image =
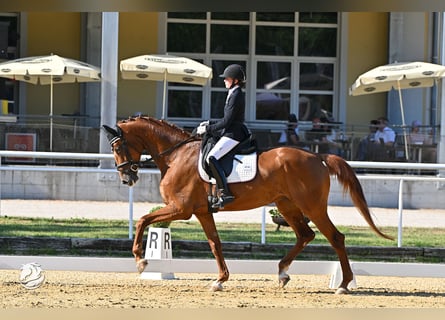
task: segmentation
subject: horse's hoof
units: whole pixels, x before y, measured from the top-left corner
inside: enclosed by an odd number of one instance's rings
[[[221,282],[217,281],[215,281],[210,288],[211,291],[214,292],[219,291],[223,291],[223,287]]]
[[[290,280],[290,276],[288,274],[284,273],[283,273],[281,274],[280,274],[279,278],[279,282],[280,288],[284,288],[286,285]]]
[[[148,263],[149,262],[145,259],[143,259],[139,260],[136,264],[137,268],[139,273],[142,273],[145,269]]]
[[[340,287],[336,290],[335,294],[348,294],[351,292],[346,288]]]

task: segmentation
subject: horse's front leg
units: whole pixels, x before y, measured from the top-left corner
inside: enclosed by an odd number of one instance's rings
[[[157,222],[179,220],[187,220],[191,218],[191,214],[185,214],[182,210],[178,210],[175,206],[170,204],[166,206],[148,214],[141,217],[138,221],[136,225],[135,238],[134,238],[132,251],[136,261],[136,265],[139,273],[142,273],[147,265],[147,260],[143,256],[144,251],[143,246],[143,237],[145,229],[151,224]]]
[[[212,252],[216,260],[219,271],[219,275],[217,280],[212,284],[211,291],[222,291],[223,287],[222,284],[229,279],[229,271],[226,264],[222,251],[222,246],[212,213],[207,212],[200,215],[196,215],[205,233]]]

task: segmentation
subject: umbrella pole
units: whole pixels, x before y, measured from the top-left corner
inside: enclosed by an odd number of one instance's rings
[[[164,75],[163,92],[163,98],[162,115],[162,119],[166,119],[166,96],[167,86],[166,88],[167,82],[167,71],[164,71]]]
[[[406,160],[409,160],[409,154],[407,140],[406,128],[404,112],[403,102],[400,84],[400,82],[398,79],[397,83],[398,87],[398,91],[400,104],[402,121],[403,128],[404,140],[405,150]]]
[[[53,81],[52,76],[50,76],[51,80],[50,81],[50,151],[54,150],[53,149]]]

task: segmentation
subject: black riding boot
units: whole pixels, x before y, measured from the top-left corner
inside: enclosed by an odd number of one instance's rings
[[[232,202],[235,198],[231,193],[229,189],[227,184],[227,180],[223,169],[218,161],[215,157],[211,156],[209,159],[209,166],[212,172],[214,179],[215,177],[217,187],[220,193],[220,197],[217,203],[213,204],[211,208],[224,208],[224,205]]]

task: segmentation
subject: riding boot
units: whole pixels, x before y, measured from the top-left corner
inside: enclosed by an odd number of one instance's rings
[[[224,171],[219,162],[215,157],[211,156],[209,159],[209,166],[212,172],[214,179],[215,177],[217,187],[220,193],[220,197],[216,203],[212,205],[212,208],[224,208],[224,205],[232,202],[235,198],[231,193],[228,187],[226,177]]]

